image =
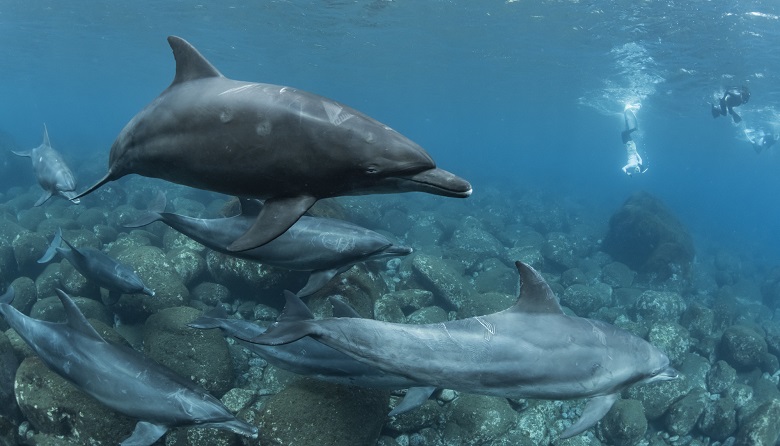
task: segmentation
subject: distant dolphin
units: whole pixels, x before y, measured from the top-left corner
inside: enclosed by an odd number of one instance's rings
[[[111,304],[115,303],[123,293],[130,294],[138,293],[154,296],[155,292],[147,287],[134,271],[128,266],[118,262],[101,251],[93,248],[77,248],[71,245],[68,241],[63,239],[61,228],[58,229],[49,247],[37,263],[47,263],[58,253],[68,260],[80,274],[109,291],[109,300]],[[60,247],[63,241],[69,248]]]
[[[43,143],[37,147],[25,152],[11,151],[16,155],[31,158],[33,170],[39,184],[44,190],[43,194],[34,205],[36,207],[41,205],[45,202],[53,195],[59,194],[75,203],[80,203],[75,191],[76,183],[75,177],[66,164],[59,152],[53,149],[50,142],[46,126],[44,125]]]
[[[204,329],[220,328],[224,335],[235,338],[246,348],[276,367],[298,374],[330,382],[363,387],[389,389],[409,389],[403,400],[390,412],[389,416],[395,416],[417,408],[425,402],[437,388],[423,385],[402,376],[389,374],[354,359],[350,356],[308,337],[304,337],[291,343],[277,346],[268,346],[243,341],[260,335],[266,330],[252,322],[236,319],[229,319],[223,309],[217,307],[190,323],[190,327]],[[314,317],[306,305],[294,293],[285,292],[287,303],[279,320],[288,321],[308,320]],[[334,314],[344,317],[360,317],[351,307],[333,299]]]
[[[158,220],[209,248],[237,257],[291,270],[312,272],[306,285],[297,294],[303,298],[318,291],[335,276],[360,262],[407,255],[412,252],[411,248],[394,244],[381,234],[344,221],[327,218],[303,216],[284,233],[265,245],[245,251],[235,252],[228,250],[230,243],[250,228],[264,207],[258,200],[240,199],[241,213],[235,217],[212,219],[200,219],[164,212],[166,198],[161,194],[147,213],[134,222],[123,225],[130,228],[144,226]]]
[[[511,398],[568,399],[591,397],[580,419],[562,433],[562,439],[574,436],[593,426],[607,413],[622,391],[633,384],[676,379],[677,375],[666,355],[646,341],[626,331],[601,321],[564,315],[556,297],[541,275],[531,267],[521,262],[515,262],[522,280],[521,294],[515,306],[498,313],[436,324],[416,325],[391,323],[365,319],[342,318],[302,321],[281,321],[250,341],[267,345],[279,345],[310,336],[367,364],[430,386]]]
[[[67,318],[67,323],[56,323],[37,320],[24,315],[9,305],[15,294],[10,287],[0,299],[0,314],[49,368],[106,406],[129,417],[139,420],[132,435],[120,444],[128,446],[147,446],[152,444],[171,428],[191,426],[217,428],[254,438],[258,436],[258,428],[236,418],[221,402],[191,381],[181,377],[172,370],[153,361],[135,350],[106,342],[94,329],[68,295],[57,288],[56,292],[64,307]]]
[[[468,182],[437,167],[426,151],[404,136],[360,112],[332,100],[288,87],[239,81],[226,78],[186,41],[171,35],[168,39],[176,61],[176,74],[172,84],[128,123],[112,145],[107,175],[77,197],[82,197],[108,182],[133,173],[236,196],[266,199],[264,208],[251,228],[228,246],[229,251],[241,251],[261,246],[283,233],[319,199],[336,196],[417,191],[452,197],[468,197],[473,190]]]

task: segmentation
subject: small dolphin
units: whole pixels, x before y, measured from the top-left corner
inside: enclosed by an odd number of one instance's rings
[[[295,373],[334,383],[384,389],[400,389],[409,388],[405,397],[388,415],[395,416],[417,408],[427,400],[436,388],[422,385],[401,375],[392,375],[358,361],[347,355],[309,337],[305,337],[287,344],[276,346],[267,346],[244,341],[260,335],[265,329],[249,321],[230,319],[222,308],[218,307],[190,323],[190,327],[204,329],[220,328],[224,336],[233,337],[246,348],[276,367]],[[296,321],[313,319],[313,315],[305,304],[294,294],[288,291],[284,294],[287,302],[279,321]],[[334,314],[344,317],[360,317],[352,308],[342,302],[331,299],[334,306]]]
[[[77,248],[71,245],[68,241],[63,239],[61,228],[58,229],[49,247],[37,263],[47,263],[58,253],[68,260],[78,272],[88,279],[109,290],[109,304],[116,303],[122,293],[131,294],[139,293],[154,296],[155,292],[147,287],[131,268],[118,262],[99,250],[92,248]],[[60,247],[63,241],[69,248]]]
[[[126,125],[112,145],[107,175],[77,197],[82,197],[106,183],[132,173],[235,196],[265,199],[265,205],[251,228],[228,246],[229,251],[243,251],[263,245],[283,233],[319,199],[336,196],[417,191],[452,197],[468,197],[472,190],[468,182],[437,167],[427,152],[414,142],[364,114],[332,100],[288,87],[239,81],[226,78],[186,41],[171,35],[168,39],[176,62],[176,73],[172,84]]]
[[[55,323],[37,320],[24,315],[9,305],[15,294],[10,287],[0,299],[0,314],[50,369],[113,410],[139,420],[132,435],[120,444],[128,446],[147,446],[152,444],[171,428],[190,426],[208,427],[222,429],[253,438],[258,436],[258,428],[236,418],[220,401],[192,382],[130,348],[106,342],[89,323],[70,297],[58,288],[56,292],[64,307],[67,318],[67,323]]]
[[[234,240],[250,228],[263,208],[262,202],[250,199],[240,199],[241,213],[234,217],[214,219],[200,219],[164,212],[165,196],[160,194],[147,213],[134,222],[123,225],[130,228],[144,226],[156,221],[160,221],[211,249],[244,259],[297,271],[312,271],[307,284],[297,294],[302,297],[315,293],[334,277],[360,262],[407,255],[412,252],[411,248],[394,244],[383,235],[345,221],[327,218],[303,216],[281,235],[265,245],[245,251],[233,252],[227,248]]]
[[[560,399],[590,398],[580,419],[562,433],[562,439],[574,436],[593,426],[607,413],[622,391],[634,384],[675,379],[677,375],[665,354],[646,341],[626,331],[601,321],[565,315],[550,287],[537,271],[522,262],[515,262],[523,283],[519,298],[513,307],[494,314],[435,324],[418,325],[398,324],[365,319],[341,318],[301,321],[279,321],[260,336],[247,340],[266,345],[279,345],[310,336],[369,365],[391,374],[403,376],[422,384],[474,393],[512,398]]]
[[[39,184],[44,190],[43,194],[33,206],[40,206],[52,196],[58,194],[76,203],[80,203],[75,191],[76,185],[75,176],[66,164],[59,152],[52,148],[45,123],[44,123],[44,128],[43,143],[37,147],[25,152],[11,151],[16,155],[31,158],[33,170]]]

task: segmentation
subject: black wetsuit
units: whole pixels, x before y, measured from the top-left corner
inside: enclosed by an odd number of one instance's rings
[[[746,87],[739,88],[728,88],[719,102],[719,107],[712,104],[712,114],[714,118],[721,116],[726,116],[727,113],[731,115],[734,122],[737,123],[741,122],[741,117],[732,109],[748,102],[750,97],[750,92]]]

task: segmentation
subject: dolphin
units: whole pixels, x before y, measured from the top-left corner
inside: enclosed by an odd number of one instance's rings
[[[77,248],[62,238],[62,231],[59,227],[49,247],[42,257],[36,262],[41,263],[47,263],[58,253],[68,260],[78,272],[88,279],[109,290],[109,303],[113,304],[118,300],[121,294],[132,294],[139,293],[154,296],[155,292],[146,286],[136,273],[128,266],[118,262],[101,251],[93,248]],[[63,241],[68,248],[60,247]]]
[[[176,73],[172,84],[127,124],[111,147],[108,173],[94,185],[77,196],[82,197],[106,183],[132,173],[226,194],[267,200],[251,228],[228,246],[229,251],[243,251],[263,245],[283,233],[319,199],[334,196],[417,191],[452,197],[468,197],[473,190],[468,182],[438,167],[423,148],[385,125],[350,107],[317,95],[289,87],[233,80],[225,77],[188,42],[172,35],[168,38],[176,63]]]
[[[51,146],[46,125],[44,124],[43,142],[40,146],[24,152],[12,151],[15,155],[31,158],[33,170],[39,184],[45,191],[33,206],[41,206],[45,202],[53,195],[60,195],[76,203],[79,203],[75,190],[76,186],[75,176],[69,168],[60,154]]]
[[[515,305],[498,313],[436,324],[415,325],[391,323],[365,319],[343,318],[297,321],[279,321],[264,333],[247,340],[265,345],[280,345],[309,336],[380,370],[406,377],[421,384],[473,393],[514,398],[561,399],[590,398],[581,417],[561,434],[562,438],[572,437],[595,425],[609,410],[622,391],[634,384],[676,379],[678,375],[665,354],[645,340],[619,328],[601,321],[565,315],[556,297],[542,276],[526,263],[515,262],[522,281],[519,298]]]
[[[263,333],[266,329],[252,322],[235,319],[228,319],[226,312],[219,306],[188,324],[191,328],[208,329],[219,328],[224,336],[233,338],[246,348],[276,367],[295,373],[334,383],[372,388],[391,389],[408,389],[404,398],[388,415],[395,416],[415,409],[424,403],[437,388],[431,386],[422,386],[418,383],[403,376],[390,374],[356,360],[346,354],[334,349],[311,338],[305,337],[287,344],[276,346],[261,345],[245,341]],[[287,302],[279,321],[293,321],[313,319],[313,315],[305,304],[294,294],[288,291],[284,294]],[[331,298],[335,314],[344,317],[360,317],[350,306]]]
[[[208,427],[226,430],[256,439],[259,431],[256,427],[236,418],[221,402],[193,382],[178,375],[174,371],[155,362],[131,348],[106,342],[90,324],[69,296],[58,288],[56,292],[64,307],[67,318],[67,323],[55,323],[37,320],[26,316],[9,305],[15,295],[12,287],[0,298],[0,314],[49,368],[106,406],[129,417],[139,420],[131,436],[124,440],[121,445],[150,446],[171,428],[189,426]]]
[[[233,252],[228,249],[230,243],[250,228],[263,208],[261,201],[250,199],[239,199],[241,210],[239,215],[227,218],[201,219],[163,212],[166,198],[161,193],[147,212],[136,221],[123,225],[130,228],[144,226],[156,221],[160,221],[209,248],[219,252],[256,262],[297,271],[311,271],[306,285],[297,294],[302,297],[310,295],[318,291],[334,277],[360,262],[407,255],[412,252],[411,248],[394,244],[383,235],[342,220],[308,216],[303,216],[281,235],[265,245],[245,251]]]

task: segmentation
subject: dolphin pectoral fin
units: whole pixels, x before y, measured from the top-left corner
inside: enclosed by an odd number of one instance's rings
[[[83,192],[80,193],[71,199],[71,201],[77,200],[89,194],[97,189],[103,185],[120,177],[119,176],[115,176],[113,172],[109,169],[106,175],[102,178],[96,183]]]
[[[213,309],[203,314],[191,322],[187,324],[190,328],[206,329],[221,328],[224,320],[228,318],[227,312],[220,306],[218,306]]]
[[[51,198],[52,194],[50,191],[44,191],[44,192],[41,196],[36,202],[33,206],[36,207],[40,206],[44,203],[50,198]]]
[[[240,334],[236,334],[237,338],[248,342],[263,345],[284,345],[298,340],[306,336],[312,335],[314,331],[312,325],[309,321],[293,321],[277,323],[268,328],[264,333],[250,338],[241,336]]]
[[[579,434],[593,426],[608,413],[614,403],[618,398],[618,393],[594,397],[589,400],[580,418],[560,435],[560,439],[565,439]]]
[[[50,245],[47,250],[41,258],[36,261],[40,264],[50,262],[57,252],[57,248],[61,246],[62,240],[62,232],[59,227]]]
[[[136,426],[131,436],[120,443],[120,446],[148,446],[154,443],[168,431],[168,427],[143,421],[139,421]]]
[[[424,404],[436,389],[436,387],[430,386],[418,387],[409,388],[402,401],[387,415],[391,417],[403,414],[419,407]]]
[[[318,200],[310,195],[284,198],[272,198],[265,201],[263,208],[251,228],[226,248],[230,251],[244,251],[261,246],[271,241],[286,231]]]
[[[300,297],[306,297],[318,291],[328,283],[332,278],[341,273],[344,272],[354,265],[348,265],[350,266],[342,267],[337,269],[319,270],[312,272],[305,286],[296,294]]]
[[[0,297],[0,304],[9,304],[13,301],[15,296],[15,292],[13,287],[9,286],[5,293],[1,296]]]
[[[13,154],[22,157],[31,157],[31,151],[26,151],[22,152],[18,151],[11,151]]]

